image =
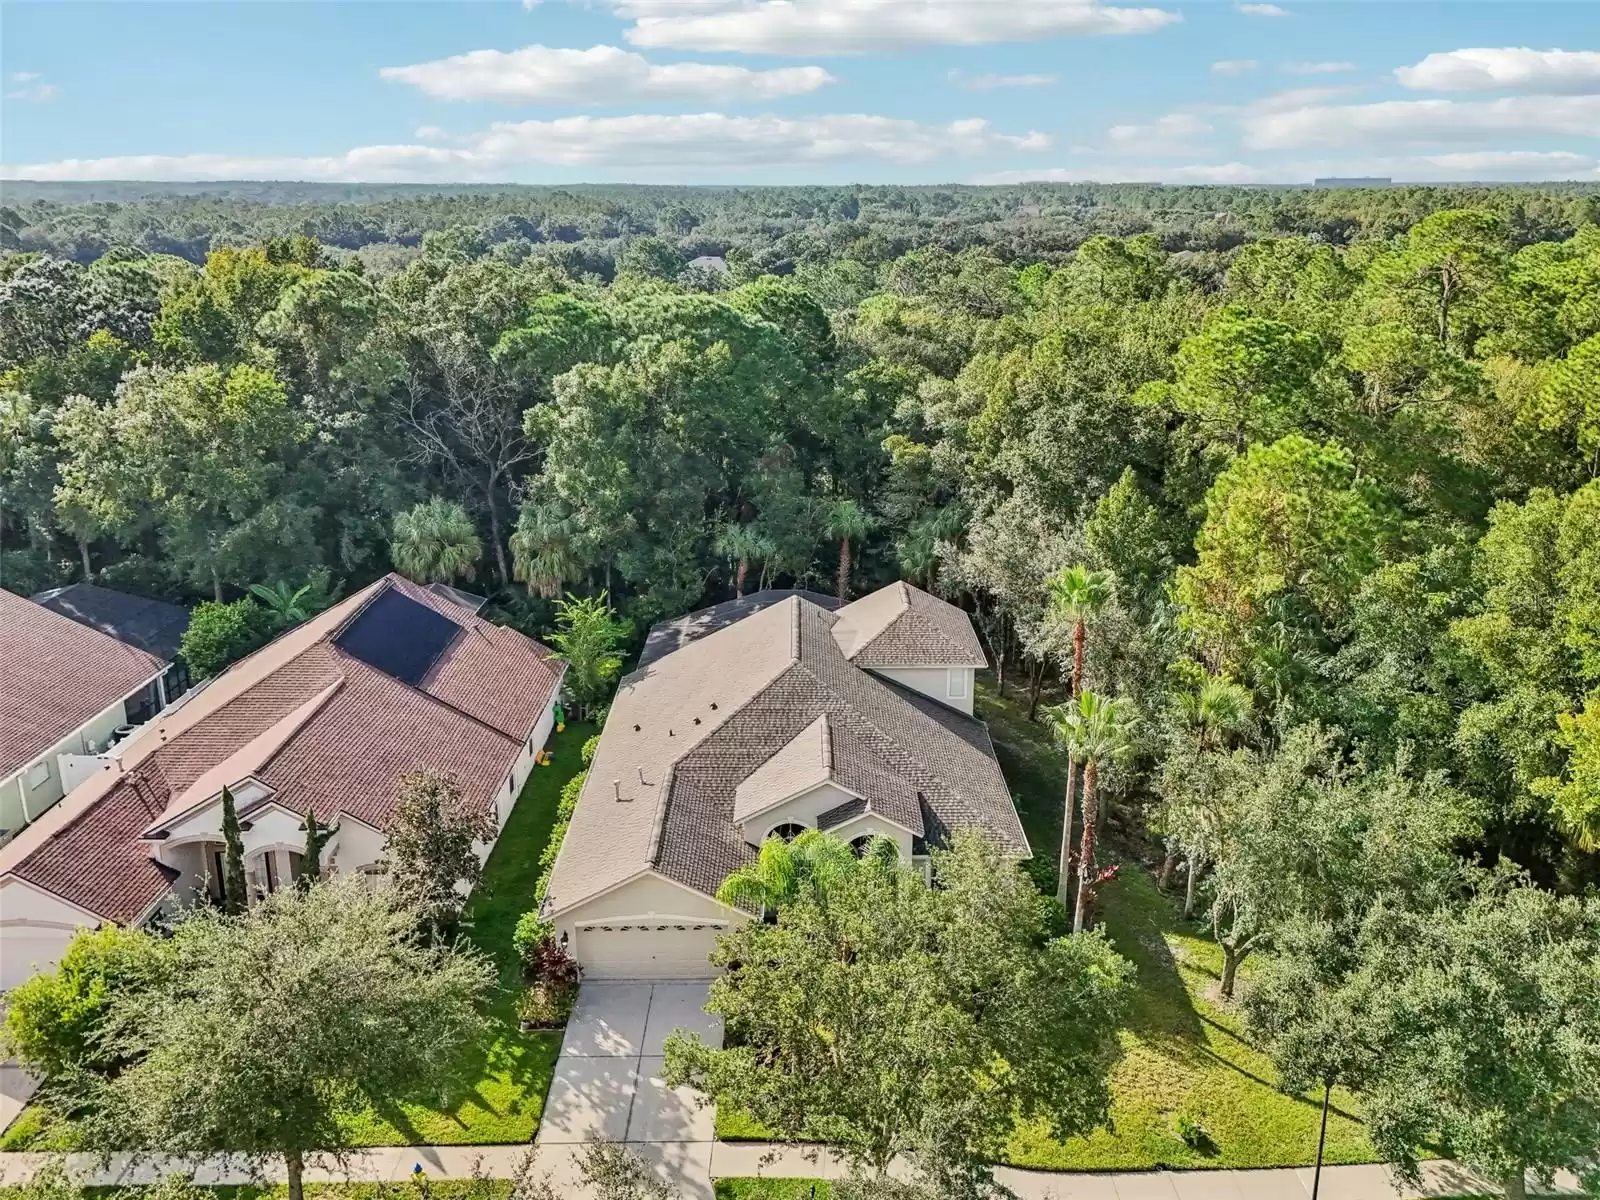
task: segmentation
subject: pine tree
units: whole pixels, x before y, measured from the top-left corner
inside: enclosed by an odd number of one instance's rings
[[[225,845],[222,885],[224,911],[231,915],[240,915],[247,909],[247,897],[242,834],[232,793],[225,785],[222,790],[222,834]]]
[[[296,884],[303,891],[321,879],[320,855],[327,844],[339,831],[338,822],[328,827],[319,826],[313,808],[308,808],[307,818],[303,827],[306,833],[305,846],[296,875]]]

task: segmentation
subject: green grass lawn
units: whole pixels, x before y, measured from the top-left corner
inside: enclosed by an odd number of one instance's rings
[[[1151,872],[1113,841],[1103,843],[1106,858],[1124,863],[1121,873],[1101,890],[1105,924],[1119,951],[1137,966],[1136,990],[1120,1035],[1124,1056],[1113,1077],[1113,1127],[1086,1137],[1057,1141],[1040,1128],[1018,1127],[1005,1156],[1012,1165],[1056,1169],[1142,1169],[1164,1164],[1176,1167],[1253,1167],[1301,1165],[1314,1161],[1321,1098],[1294,1098],[1277,1091],[1271,1063],[1245,1039],[1239,1014],[1216,995],[1222,955],[1204,927],[1182,922],[1176,906],[1156,889]],[[1059,849],[1065,769],[1044,725],[1026,720],[1026,701],[1002,700],[989,688],[979,691],[979,714],[987,721],[1035,855],[1053,861]],[[1335,1091],[1325,1160],[1334,1163],[1374,1161],[1352,1097]],[[1176,1134],[1175,1119],[1183,1113],[1203,1123],[1217,1149],[1209,1156],[1190,1149]]]
[[[356,1145],[459,1144],[504,1144],[528,1142],[537,1128],[562,1038],[561,1032],[520,1033],[514,1009],[521,987],[512,936],[519,916],[532,906],[539,861],[554,824],[560,790],[580,768],[580,749],[596,729],[590,724],[571,724],[548,744],[555,761],[551,766],[534,768],[493,851],[467,909],[471,940],[497,963],[501,984],[492,1004],[490,1038],[463,1059],[457,1082],[436,1097],[411,1097],[351,1113],[345,1125]],[[0,1140],[0,1150],[70,1149],[72,1135],[37,1105],[25,1111]]]
[[[1276,1075],[1269,1061],[1245,1039],[1239,1014],[1216,995],[1222,955],[1204,926],[1181,922],[1177,906],[1157,890],[1152,873],[1112,839],[1101,843],[1104,857],[1123,864],[1123,871],[1100,892],[1105,924],[1118,950],[1138,967],[1135,991],[1120,1034],[1124,1057],[1113,1074],[1112,1126],[1087,1136],[1058,1141],[1040,1126],[1019,1125],[1006,1151],[1005,1162],[1020,1167],[1068,1170],[1292,1166],[1314,1162],[1321,1097],[1289,1097],[1275,1089]],[[1035,855],[1052,865],[1059,850],[1065,768],[1044,725],[1026,720],[1026,699],[1001,701],[991,688],[979,689],[978,712],[987,722]],[[1353,1098],[1336,1090],[1328,1128],[1327,1163],[1374,1162]],[[744,1112],[718,1111],[717,1136],[731,1140],[764,1138],[768,1134]],[[1203,1155],[1177,1136],[1176,1119],[1181,1113],[1201,1122],[1211,1137],[1216,1152]],[[1248,960],[1240,981],[1248,981]]]

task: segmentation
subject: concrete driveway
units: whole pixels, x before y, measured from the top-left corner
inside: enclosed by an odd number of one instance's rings
[[[701,1106],[692,1090],[667,1088],[661,1079],[664,1040],[676,1028],[696,1032],[708,1043],[721,1046],[721,1021],[703,1012],[709,985],[702,983],[584,983],[570,1018],[536,1139],[541,1158],[562,1175],[570,1157],[555,1152],[599,1140],[626,1141],[686,1198],[711,1196],[710,1167],[714,1130],[714,1109]]]

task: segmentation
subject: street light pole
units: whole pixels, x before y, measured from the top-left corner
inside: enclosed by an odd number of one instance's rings
[[[1331,1082],[1325,1082],[1325,1093],[1322,1107],[1321,1124],[1314,1177],[1314,1182],[1311,1200],[1317,1200],[1320,1187],[1320,1175],[1322,1167],[1325,1147],[1327,1123],[1331,1097]]]

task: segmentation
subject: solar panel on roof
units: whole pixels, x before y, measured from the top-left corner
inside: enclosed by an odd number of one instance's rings
[[[392,589],[387,589],[371,602],[334,642],[338,648],[367,664],[413,686],[419,686],[433,665],[463,631],[461,627],[438,612]]]

